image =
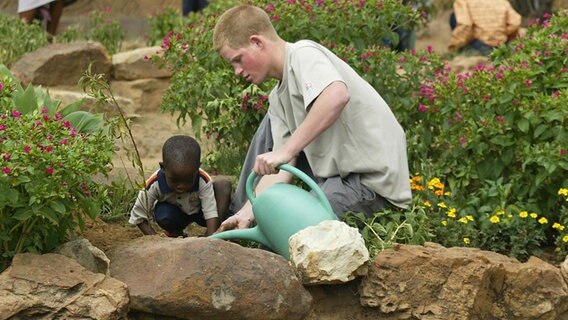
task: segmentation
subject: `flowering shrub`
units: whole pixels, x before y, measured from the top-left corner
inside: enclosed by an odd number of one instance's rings
[[[558,210],[557,191],[568,183],[566,148],[568,141],[567,127],[568,79],[566,68],[557,62],[565,60],[568,44],[562,28],[568,19],[565,15],[559,15],[543,27],[531,27],[527,38],[511,43],[511,50],[504,46],[492,56],[495,60],[493,65],[479,66],[472,73],[458,74],[450,72],[439,73],[436,80],[422,84],[420,100],[414,112],[422,115],[422,123],[429,125],[420,127],[406,125],[410,130],[409,136],[431,136],[429,143],[416,150],[409,150],[414,166],[421,157],[432,159],[430,170],[434,175],[446,177],[451,189],[461,191],[454,197],[460,207],[468,214],[482,216],[513,205],[546,217],[549,221],[553,221]],[[509,50],[517,53],[509,57]],[[549,43],[556,34],[557,40]]]
[[[65,108],[58,109],[59,102],[52,100],[43,92],[34,90],[31,86],[24,90],[7,72],[6,68],[0,65],[0,235],[0,271],[6,267],[12,256],[20,252],[48,252],[68,239],[77,226],[83,227],[85,216],[95,218],[100,212],[102,203],[106,201],[105,190],[91,180],[95,174],[108,172],[114,150],[114,141],[103,133],[100,118],[88,113],[75,110],[78,105],[71,105]]]

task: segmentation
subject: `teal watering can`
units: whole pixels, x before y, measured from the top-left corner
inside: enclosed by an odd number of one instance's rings
[[[256,197],[254,193],[255,172],[251,172],[246,183],[246,192],[252,207],[256,223],[256,227],[245,229],[235,229],[214,234],[209,237],[220,239],[244,239],[259,242],[289,260],[289,238],[299,231],[307,227],[316,225],[325,220],[337,220],[329,202],[324,193],[312,179],[300,170],[288,164],[282,164],[277,169],[288,171],[302,180],[313,190],[316,196],[305,190],[291,184],[279,183],[272,185]]]

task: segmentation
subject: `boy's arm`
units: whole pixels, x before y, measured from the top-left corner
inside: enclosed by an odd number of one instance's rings
[[[216,231],[219,226],[219,218],[211,218],[206,220],[206,228],[207,228],[205,236],[208,236],[216,232]]]
[[[150,213],[153,207],[153,205],[156,199],[156,195],[150,190],[142,190],[138,192],[137,198],[133,207],[130,213],[129,223],[137,226],[141,231],[145,235],[152,235],[156,234],[155,230],[151,226],[149,222]]]

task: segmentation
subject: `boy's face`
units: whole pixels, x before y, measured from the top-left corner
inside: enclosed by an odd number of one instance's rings
[[[235,49],[225,46],[219,51],[220,55],[232,65],[237,76],[241,76],[247,81],[258,85],[264,81],[267,77],[265,68],[264,67],[263,51],[264,47],[262,43],[253,39],[247,47]]]
[[[189,191],[193,185],[197,176],[198,172],[198,168],[194,168],[190,166],[173,165],[168,167],[163,166],[163,164],[160,164],[165,176],[168,187],[173,190],[177,193],[183,193]]]

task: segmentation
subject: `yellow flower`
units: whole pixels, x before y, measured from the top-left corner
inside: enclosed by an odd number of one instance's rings
[[[547,224],[548,222],[548,220],[544,217],[542,217],[537,221],[541,224]]]
[[[561,188],[560,190],[559,188],[558,195],[567,196],[568,196],[568,188]]]
[[[514,216],[512,214],[508,214],[507,217],[509,219],[510,219]]]
[[[499,217],[494,215],[494,217],[493,215],[490,219],[490,223],[491,222],[495,224],[499,222],[500,221]]]
[[[443,194],[443,190],[437,190],[434,192],[436,196],[442,196]]]
[[[552,227],[552,228],[556,229],[560,231],[563,231],[565,227],[562,225],[556,222],[555,222]]]
[[[538,216],[538,214],[534,213],[530,213],[530,217],[534,219],[536,219]]]
[[[425,207],[431,207],[431,203],[429,201],[425,201],[424,204]]]
[[[463,217],[458,220],[458,221],[464,224],[467,224],[468,223],[468,219],[464,217]]]
[[[463,239],[464,243],[464,244],[468,245],[466,244],[470,244],[470,239],[466,237],[466,238]]]
[[[444,226],[447,226],[447,222],[448,221],[444,220],[442,222],[441,220],[441,224]]]
[[[456,216],[456,210],[455,208],[451,208],[447,213],[448,217],[455,218]]]
[[[447,205],[443,202],[441,202],[437,204],[438,207],[443,208],[447,208]]]
[[[568,242],[568,235],[565,235],[562,239],[563,242]]]
[[[445,192],[444,195],[446,196],[450,196],[451,194],[451,192],[447,191],[449,192]]]
[[[528,212],[526,211],[521,211],[520,213],[519,211],[519,216],[522,218],[527,218],[528,216]]]
[[[474,221],[474,220],[473,216],[469,215],[467,215],[466,218],[470,221]]]

